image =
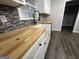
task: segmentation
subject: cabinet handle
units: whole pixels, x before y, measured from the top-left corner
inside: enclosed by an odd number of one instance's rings
[[[42,44],[39,44],[39,46],[42,46]]]

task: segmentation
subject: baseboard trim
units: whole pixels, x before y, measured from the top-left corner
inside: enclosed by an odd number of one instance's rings
[[[57,29],[56,29],[52,29],[52,31],[62,31]]]
[[[72,31],[75,33],[79,33],[79,31]]]

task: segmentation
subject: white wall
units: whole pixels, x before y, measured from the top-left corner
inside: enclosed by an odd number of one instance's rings
[[[73,32],[79,33],[79,10],[78,12],[77,19],[76,20]]]
[[[64,0],[67,1],[73,1],[71,0]]]
[[[54,21],[52,26],[52,30],[58,31],[62,31],[61,30],[63,19],[65,6],[66,1],[64,0],[51,0],[51,5],[52,3],[51,8],[51,16],[50,16],[53,21]]]

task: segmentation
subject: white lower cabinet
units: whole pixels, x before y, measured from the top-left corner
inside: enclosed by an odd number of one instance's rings
[[[48,36],[44,41],[42,44],[42,45],[39,49],[34,58],[35,59],[44,59],[47,49],[49,44],[50,38],[50,36]]]
[[[45,24],[47,25],[44,24],[43,28],[46,29],[44,33],[39,37],[35,43],[25,54],[21,59],[44,59],[46,53],[50,40],[51,33],[50,29],[52,29],[49,27],[52,27],[48,24],[49,25]],[[45,26],[45,27],[44,28],[44,26]]]

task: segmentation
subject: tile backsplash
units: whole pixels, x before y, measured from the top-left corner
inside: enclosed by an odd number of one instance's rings
[[[20,28],[24,26],[28,26],[34,23],[30,20],[19,20],[19,17],[17,9],[13,7],[5,5],[0,4],[0,15],[4,15],[6,17],[7,21],[8,22],[1,22],[1,17],[0,20],[0,33],[2,33],[10,31],[15,29]]]

